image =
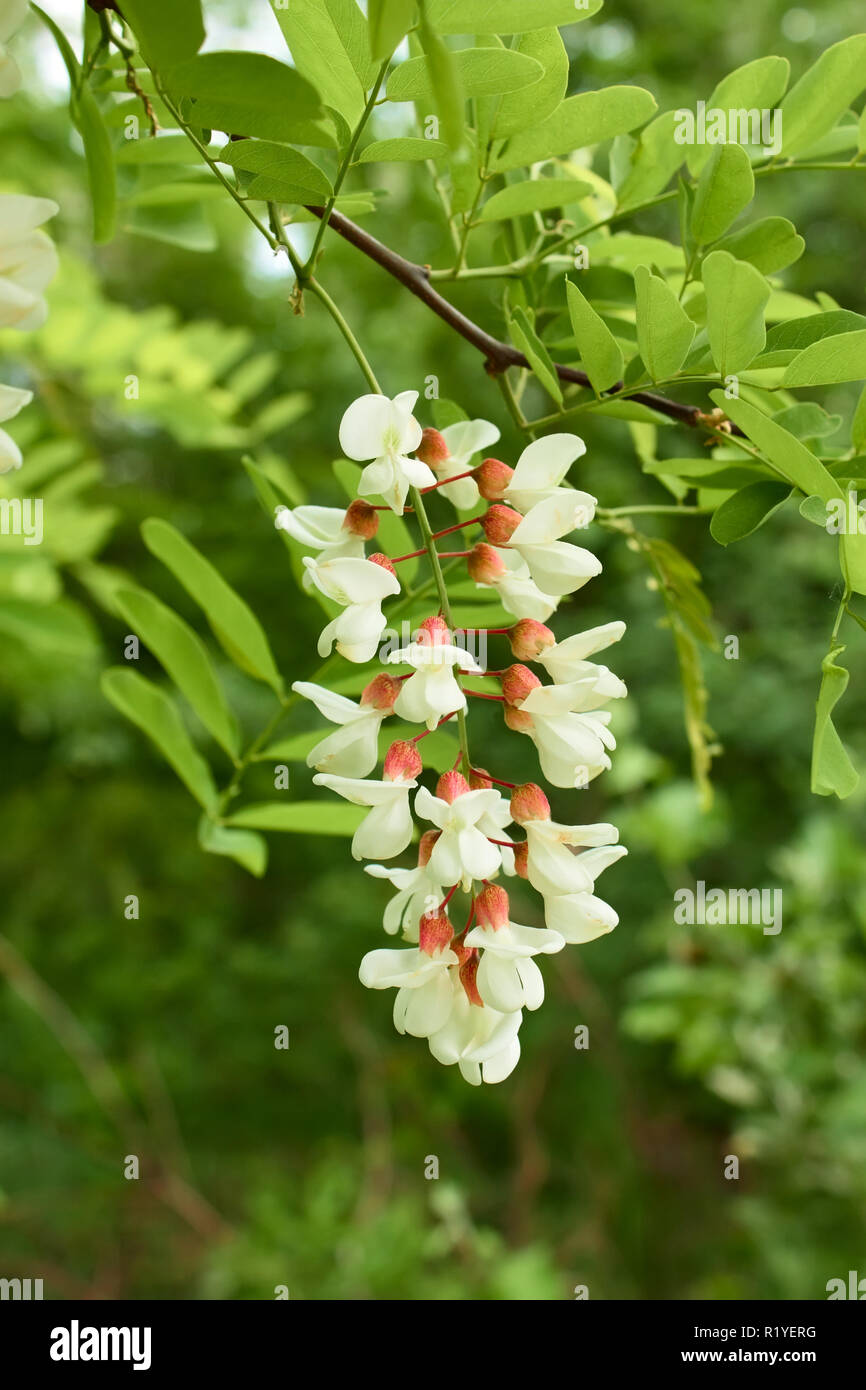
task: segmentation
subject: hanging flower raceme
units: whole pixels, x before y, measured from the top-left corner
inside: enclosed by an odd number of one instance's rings
[[[499,757],[493,774],[471,760],[469,726],[475,698],[500,703],[506,729],[532,739],[545,777],[557,788],[583,788],[611,763],[610,702],[627,694],[618,676],[590,659],[623,636],[620,621],[559,637],[546,623],[560,603],[602,570],[594,552],[568,538],[592,524],[597,499],[567,485],[567,472],[586,449],[576,435],[549,435],[524,448],[514,468],[496,458],[476,459],[499,438],[497,427],[480,419],[425,430],[413,416],[418,393],[404,392],[392,399],[365,395],[346,410],[339,433],[345,455],[363,464],[356,498],[347,509],[311,507],[279,508],[275,523],[302,547],[306,583],[341,609],[320,635],[319,650],[368,667],[359,700],[312,682],[296,682],[293,689],[334,725],[306,754],[316,782],[363,809],[352,840],[352,855],[394,890],[384,909],[383,930],[407,944],[368,951],[361,962],[360,979],[371,990],[395,990],[393,1017],[398,1032],[426,1039],[432,1056],[476,1084],[504,1081],[519,1061],[521,1019],[544,1002],[541,958],[601,936],[617,925],[617,914],[594,892],[597,876],[626,852],[613,825],[557,823],[541,786],[506,782]],[[467,579],[494,592],[516,621],[509,628],[455,629],[450,613],[449,576],[463,562]],[[405,555],[365,554],[384,509],[417,523],[419,548]],[[538,894],[534,924],[516,920],[504,882]],[[427,511],[444,504],[478,514],[433,530]],[[398,566],[424,556],[430,566],[404,595]],[[410,639],[397,646],[389,624],[408,610],[415,625]],[[473,526],[478,529],[464,550],[441,550],[440,539]],[[512,655],[491,671],[486,648],[498,639]],[[453,749],[453,767],[441,770],[446,738]],[[400,722],[388,747],[385,731],[391,718]],[[410,862],[393,863],[408,850]],[[375,774],[385,745],[381,776]]]

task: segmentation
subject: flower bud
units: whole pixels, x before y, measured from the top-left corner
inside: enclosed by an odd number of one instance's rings
[[[470,790],[488,789],[493,786],[493,782],[486,769],[471,769],[469,780]]]
[[[509,900],[507,892],[497,884],[487,884],[475,900],[476,919],[481,927],[488,927],[497,930],[507,925],[509,921]]]
[[[360,705],[365,706],[371,706],[377,709],[391,711],[401,689],[400,683],[393,677],[385,673],[381,673],[376,676],[365,686],[360,698]]]
[[[519,663],[515,663],[506,669],[501,678],[502,691],[506,701],[510,705],[520,705],[526,698],[531,690],[540,686],[541,682],[527,666]]]
[[[480,958],[477,950],[473,949],[467,952],[467,958],[459,967],[459,978],[467,997],[472,1005],[484,1008],[484,1004],[477,987],[476,979]]]
[[[508,728],[513,731],[529,734],[534,727],[531,714],[525,712],[514,706],[507,704],[503,706],[504,720]]]
[[[430,830],[423,833],[420,838],[418,853],[418,867],[424,868],[429,862],[433,848],[441,833],[439,830]]]
[[[453,936],[453,927],[445,912],[441,911],[425,914],[420,918],[419,927],[419,948],[431,957],[447,948]]]
[[[506,545],[523,519],[522,515],[513,508],[500,504],[493,504],[480,520],[487,540],[495,545]]]
[[[447,443],[443,435],[434,428],[425,428],[422,433],[421,442],[415,452],[417,458],[428,465],[434,468],[447,460],[450,456]]]
[[[419,627],[416,637],[417,645],[422,646],[428,646],[432,647],[450,644],[452,639],[450,630],[444,618],[440,616],[432,616],[423,620]]]
[[[467,559],[467,567],[470,577],[477,583],[492,585],[506,573],[506,567],[504,561],[493,547],[480,541],[472,548]]]
[[[423,763],[415,744],[409,741],[401,740],[393,742],[385,755],[383,779],[395,782],[408,782],[416,779],[423,769]]]
[[[370,540],[376,535],[379,524],[379,518],[376,510],[371,504],[359,498],[352,501],[345,514],[342,525],[342,529],[365,540]]]
[[[551,809],[547,798],[541,787],[533,783],[527,783],[514,788],[510,801],[511,820],[522,825],[530,821],[547,820],[551,819]]]
[[[555,634],[545,624],[533,619],[525,618],[518,621],[510,630],[508,635],[513,655],[520,661],[535,660],[544,649],[556,643]]]
[[[474,477],[481,496],[487,501],[500,501],[514,474],[514,470],[504,463],[494,458],[486,458],[475,471]]]
[[[517,843],[513,851],[514,857],[514,866],[516,875],[523,879],[528,879],[528,842],[525,841]]]
[[[377,552],[368,557],[369,561],[380,566],[396,577],[396,570],[390,558],[385,553]]]
[[[438,780],[436,790],[436,797],[451,804],[460,796],[467,793],[470,789],[469,784],[460,772],[450,771],[441,775]]]

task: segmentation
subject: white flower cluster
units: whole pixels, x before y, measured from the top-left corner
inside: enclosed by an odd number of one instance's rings
[[[0,194],[0,328],[11,327],[21,330],[37,328],[45,321],[47,310],[42,292],[57,271],[57,259],[53,243],[40,229],[42,224],[58,212],[58,205],[51,200],[15,194]],[[10,97],[19,89],[21,82],[19,68],[4,46],[25,21],[29,10],[28,0],[0,0],[0,98]],[[10,420],[32,399],[32,392],[0,383],[0,423]],[[22,462],[20,450],[7,432],[0,428],[0,474],[19,468]]]
[[[519,1061],[522,1011],[538,1009],[545,992],[536,957],[590,941],[617,925],[616,912],[593,893],[598,874],[626,853],[612,824],[573,826],[554,822],[545,792],[534,783],[517,786],[471,764],[465,730],[469,695],[500,701],[507,727],[533,739],[545,778],[561,789],[584,786],[610,764],[609,701],[626,695],[624,684],[605,667],[589,659],[622,637],[624,624],[617,621],[558,641],[542,619],[602,568],[593,553],[563,538],[592,521],[596,500],[564,484],[570,465],[586,451],[580,438],[566,434],[549,435],[527,446],[514,469],[491,457],[473,469],[471,460],[500,437],[494,424],[463,420],[442,431],[423,430],[412,414],[418,393],[405,391],[393,400],[373,394],[354,401],[341,420],[340,443],[346,456],[363,464],[356,498],[346,511],[320,507],[278,508],[275,522],[305,548],[305,581],[341,608],[319,637],[321,656],[335,648],[352,663],[374,660],[387,623],[382,604],[401,590],[396,567],[407,557],[365,552],[379,530],[379,511],[415,512],[428,554],[440,536],[477,525],[484,536],[461,554],[475,583],[496,588],[504,608],[517,619],[511,628],[483,630],[508,638],[515,661],[503,671],[486,672],[449,628],[447,591],[439,590],[440,611],[423,618],[411,643],[389,653],[356,702],[319,685],[297,681],[293,688],[337,727],[308,753],[315,781],[367,810],[351,842],[356,860],[391,861],[412,843],[417,817],[422,829],[415,868],[368,862],[367,873],[388,880],[396,891],[383,914],[385,932],[402,937],[405,947],[370,951],[361,962],[360,980],[371,989],[395,988],[394,1021],[398,1031],[427,1039],[431,1054],[475,1084],[506,1079]],[[458,714],[463,727],[456,768],[439,776],[434,791],[418,782],[424,770],[423,738]],[[525,879],[543,898],[544,928],[513,922],[503,877]],[[439,493],[462,511],[487,503],[480,515],[430,534],[423,494]],[[422,727],[416,736],[394,741],[385,753],[381,778],[375,778],[382,725],[391,716]],[[466,688],[465,681],[494,675],[502,693]],[[545,685],[526,663],[537,663],[550,679]],[[456,919],[457,893],[469,900]],[[409,668],[396,676],[383,665]]]

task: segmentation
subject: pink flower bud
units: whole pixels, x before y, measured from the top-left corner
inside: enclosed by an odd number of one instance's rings
[[[510,808],[512,820],[522,825],[530,821],[547,820],[551,819],[551,810],[547,797],[539,785],[532,783],[528,783],[516,787],[512,793],[510,801]]]
[[[535,660],[545,648],[555,644],[555,634],[544,624],[536,620],[525,618],[517,622],[510,630],[509,637],[512,653],[521,661]]]
[[[444,910],[439,912],[425,914],[420,918],[419,929],[419,948],[431,957],[447,948],[453,936],[453,927]]]
[[[418,645],[432,647],[451,644],[451,633],[444,618],[440,616],[432,616],[423,620],[418,629],[416,640]]]
[[[487,884],[475,900],[476,919],[481,927],[489,927],[496,931],[509,923],[509,900],[507,892],[497,884]]]
[[[516,875],[523,879],[528,879],[528,842],[524,841],[517,844],[513,852],[514,856],[514,865]]]
[[[528,734],[534,728],[531,714],[523,711],[514,706],[507,704],[503,706],[504,719],[507,727],[513,731]]]
[[[368,557],[369,561],[380,566],[396,577],[396,570],[390,558],[384,553],[378,552]]]
[[[436,797],[451,804],[460,796],[467,793],[470,789],[469,784],[460,772],[450,771],[441,775],[438,780],[436,790]]]
[[[470,774],[469,781],[470,790],[487,789],[492,787],[493,783],[491,778],[485,769],[473,769]]]
[[[391,711],[402,687],[393,677],[385,673],[380,673],[369,682],[362,692],[360,702],[362,706],[372,706],[377,709]]]
[[[467,567],[470,577],[477,583],[492,585],[506,573],[506,567],[503,559],[493,547],[480,541],[472,549],[467,559]]]
[[[468,958],[460,964],[458,975],[470,1004],[480,1007],[485,1007],[477,987],[476,978],[480,960],[477,950],[473,949],[466,953]]]
[[[376,535],[379,524],[378,514],[373,506],[362,499],[355,499],[348,508],[343,519],[342,529],[365,540],[370,540]]]
[[[418,859],[418,867],[425,867],[429,862],[433,848],[442,831],[434,830],[430,830],[423,833],[419,840]]]
[[[434,428],[425,428],[422,433],[421,443],[415,452],[418,459],[435,469],[450,457],[448,446],[444,436]]]
[[[500,501],[514,474],[514,470],[504,463],[494,458],[486,458],[475,471],[475,479],[481,495],[486,501]]]
[[[540,686],[541,682],[527,666],[516,662],[508,668],[501,677],[501,687],[507,703],[511,705],[520,705],[526,698],[531,690]]]
[[[495,545],[506,545],[523,519],[522,515],[512,508],[501,504],[494,504],[487,511],[481,519],[483,529],[487,540]]]
[[[400,740],[393,743],[388,750],[384,762],[384,779],[394,782],[408,782],[416,779],[423,769],[423,763],[415,744],[409,741]]]

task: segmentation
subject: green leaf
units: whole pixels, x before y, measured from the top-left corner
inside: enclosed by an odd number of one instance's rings
[[[416,9],[415,0],[369,0],[368,13],[370,50],[373,58],[379,60],[389,58],[405,35],[413,23]]]
[[[584,369],[589,377],[594,390],[599,395],[616,384],[622,376],[623,357],[617,342],[604,322],[573,283],[566,279],[566,288],[569,312],[574,335]]]
[[[441,140],[413,137],[398,137],[389,139],[374,141],[365,147],[357,159],[357,163],[418,161],[440,158],[447,155],[449,147]]]
[[[767,353],[785,350],[800,351],[811,343],[821,339],[866,328],[866,317],[849,310],[832,310],[787,320],[775,325],[768,331],[766,347]]]
[[[116,210],[116,183],[113,147],[102,113],[90,88],[85,83],[77,95],[73,94],[70,107],[72,118],[81,135],[84,147],[93,215],[93,239],[98,244],[109,241],[114,234]]]
[[[253,829],[333,836],[351,836],[369,811],[366,807],[330,801],[311,801],[307,802],[263,802],[244,807],[229,818],[229,824]]]
[[[853,448],[858,452],[866,452],[866,387],[863,388],[852,420],[851,431],[851,439]]]
[[[554,366],[546,348],[536,333],[524,309],[518,305],[509,323],[509,330],[514,344],[527,358],[534,374],[555,401],[561,406],[563,402],[562,389]]]
[[[167,522],[152,517],[142,524],[141,531],[146,546],[174,575],[205,614],[214,633],[229,657],[243,670],[271,686],[278,694],[282,692],[282,680],[274,662],[267,639],[257,619],[247,605],[225,581],[218,572],[183,535]]]
[[[825,50],[789,92],[782,104],[782,153],[788,157],[812,145],[831,129],[866,85],[866,34],[860,34],[845,39]]]
[[[205,31],[200,0],[124,0],[122,7],[123,16],[135,32],[142,53],[149,66],[160,71],[196,54],[205,38]]]
[[[253,831],[231,828],[217,824],[204,814],[199,821],[198,838],[200,847],[207,852],[218,855],[233,858],[256,877],[262,877],[266,869],[268,857],[268,846],[263,837]]]
[[[685,359],[695,336],[695,326],[666,282],[653,274],[647,266],[637,266],[634,276],[637,304],[637,331],[639,352],[647,371],[655,382],[677,374]]]
[[[307,157],[291,147],[270,141],[247,139],[228,143],[219,153],[218,160],[246,173],[255,175],[247,190],[247,196],[282,202],[293,202],[318,204],[327,200],[333,192],[330,182],[324,173]]]
[[[786,90],[790,69],[788,61],[780,56],[767,56],[749,62],[730,73],[718,83],[706,105],[707,112],[718,110],[725,112],[773,111]],[[697,177],[711,155],[713,146],[708,143],[695,143],[688,148],[687,162],[690,173]]]
[[[557,28],[547,28],[522,34],[514,51],[527,55],[540,63],[543,71],[542,77],[529,88],[502,96],[497,105],[490,134],[492,139],[498,140],[515,134],[546,119],[564,100],[568,86],[569,60],[562,38]]]
[[[364,109],[366,88],[374,81],[375,67],[370,63],[366,20],[354,0],[306,0],[298,4],[293,2],[286,6],[273,9],[298,71],[314,85],[324,103],[338,111],[353,129],[358,122]]]
[[[546,120],[518,134],[507,142],[503,152],[492,163],[492,171],[497,172],[527,165],[593,145],[642,125],[654,112],[656,104],[651,94],[642,88],[631,86],[612,86],[600,91],[587,92],[566,99]]]
[[[801,351],[787,367],[782,382],[783,387],[790,388],[825,385],[866,379],[866,330],[858,330],[824,338],[811,344]]]
[[[805,248],[805,242],[788,219],[780,217],[768,217],[755,222],[741,230],[726,237],[718,244],[717,249],[728,251],[739,260],[748,262],[763,274],[772,274],[785,268],[799,259]]]
[[[723,377],[741,371],[762,351],[766,338],[764,313],[770,294],[770,288],[764,277],[749,263],[737,260],[726,251],[716,250],[703,261],[702,274],[707,304],[707,331],[713,359]]]
[[[428,0],[427,8],[430,21],[441,33],[456,34],[477,33],[510,35],[550,26],[569,25],[587,19],[599,11],[603,0],[588,0],[586,6],[576,4],[574,0]]]
[[[422,8],[418,34],[429,72],[435,108],[439,119],[441,136],[454,151],[463,145],[465,136],[464,117],[464,98],[458,66],[458,56],[446,46],[440,37],[426,21],[425,12]]]
[[[791,489],[787,484],[769,480],[761,480],[749,484],[721,503],[713,514],[710,524],[711,535],[719,544],[726,546],[751,534],[761,526],[778,510],[791,495]]]
[[[754,192],[754,177],[748,156],[741,145],[723,144],[716,146],[699,179],[691,216],[691,233],[697,245],[706,245],[720,237],[752,199]]]
[[[240,750],[239,730],[214,673],[206,648],[186,622],[153,595],[144,589],[120,588],[114,595],[115,604],[133,630],[156,657],[190,704],[205,727],[232,758],[236,758]]]
[[[822,679],[816,707],[816,718],[813,742],[811,772],[811,791],[818,795],[835,795],[842,800],[853,792],[859,781],[859,777],[842,743],[831,717],[835,707],[844,694],[849,680],[849,672],[837,664],[836,659],[846,648],[840,645],[832,648],[822,661]]]
[[[292,68],[266,55],[247,52],[215,52],[200,55],[171,69],[165,80],[174,94],[194,103],[189,109],[190,118],[197,124],[236,135],[252,136],[275,141],[291,141],[296,138],[298,121],[319,118],[322,113],[318,95],[312,85]]]
[[[102,674],[100,685],[107,699],[152,740],[193,796],[206,811],[214,812],[217,800],[217,791],[208,765],[193,745],[174,702],[157,686],[136,672],[125,668],[111,668]]]
[[[642,130],[632,153],[628,173],[618,189],[617,198],[619,209],[651,198],[663,190],[684,161],[684,148],[674,140],[674,130],[677,119],[676,111],[668,111],[659,116]]]
[[[465,97],[475,98],[517,91],[540,81],[544,71],[541,64],[531,57],[518,51],[492,48],[473,48],[456,51],[453,55],[457,77]],[[392,73],[387,86],[387,99],[396,102],[418,101],[429,102],[435,98],[433,77],[426,58],[418,57],[402,62]]]
[[[481,222],[501,221],[543,210],[567,206],[581,200],[594,190],[589,183],[570,178],[543,178],[539,179],[527,179],[507,187],[494,194],[482,207],[479,218]]]

